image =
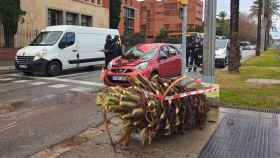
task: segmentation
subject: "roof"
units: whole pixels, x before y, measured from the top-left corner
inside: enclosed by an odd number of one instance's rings
[[[116,29],[103,28],[95,27],[80,26],[72,25],[58,25],[54,26],[49,26],[42,30],[45,31],[70,31],[77,32],[81,31],[83,32],[94,31],[92,30],[97,31],[103,31],[118,32],[118,30]]]

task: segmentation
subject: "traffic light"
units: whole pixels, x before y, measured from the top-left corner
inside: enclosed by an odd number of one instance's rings
[[[184,5],[188,5],[188,0],[177,0],[179,4]]]

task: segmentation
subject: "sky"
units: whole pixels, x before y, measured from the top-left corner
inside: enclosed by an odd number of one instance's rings
[[[228,12],[228,16],[229,15],[230,9],[230,0],[217,0],[217,12],[224,11]],[[252,5],[254,1],[255,0],[240,0],[240,11],[242,12],[249,13],[250,8]]]

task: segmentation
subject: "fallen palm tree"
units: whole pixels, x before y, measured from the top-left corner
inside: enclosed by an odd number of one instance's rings
[[[183,133],[185,130],[202,127],[206,120],[209,108],[206,102],[206,97],[205,92],[216,90],[215,89],[203,86],[200,82],[193,80],[181,85],[183,80],[186,80],[186,77],[181,77],[174,80],[163,79],[158,77],[153,77],[150,81],[140,75],[132,80],[132,86],[127,88],[119,87],[107,87],[97,94],[96,101],[97,105],[103,108],[105,122],[107,127],[108,122],[106,113],[109,112],[117,114],[123,122],[124,134],[117,142],[113,142],[110,132],[108,131],[109,136],[113,144],[119,143],[122,144],[127,145],[130,139],[132,133],[140,133],[143,144],[150,144],[153,139],[160,136],[167,136],[179,133]]]

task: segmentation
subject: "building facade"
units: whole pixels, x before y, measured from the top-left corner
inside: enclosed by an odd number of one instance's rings
[[[137,32],[141,31],[141,30],[145,32],[148,38],[152,39],[155,37],[162,27],[166,28],[170,36],[179,36],[181,33],[181,29],[182,25],[180,17],[180,6],[176,0],[168,0],[164,1],[148,0],[141,1],[133,0],[122,0],[121,11],[121,18],[120,22],[119,27],[120,32],[122,33],[126,31],[131,32]],[[201,27],[203,24],[202,20],[203,14],[203,2],[200,0],[189,0],[188,13],[188,27],[194,28]]]
[[[138,1],[134,0],[122,0],[121,9],[121,13],[119,25],[119,30],[122,35],[125,32],[140,32],[140,18],[141,20],[140,14],[141,10],[140,9],[140,4]]]
[[[180,17],[180,7],[182,7],[178,4],[177,0],[170,0],[162,2],[153,0],[146,0],[143,2],[141,2],[141,9],[140,7],[141,12],[140,29],[145,31],[148,38],[153,39],[159,33],[161,28],[166,28],[170,36],[179,36],[181,35],[182,25],[182,21]],[[203,2],[200,0],[189,0],[188,11],[188,27],[193,28],[201,27],[203,24],[202,20],[203,14]]]
[[[21,9],[25,11],[26,13],[20,23],[19,21],[18,32],[15,38],[16,39],[15,43],[16,47],[22,47],[28,44],[36,35],[39,31],[48,26],[57,25],[77,25],[88,26],[109,28],[109,8],[104,6],[104,5],[108,4],[107,0],[21,0]],[[0,37],[0,45],[4,39]]]

